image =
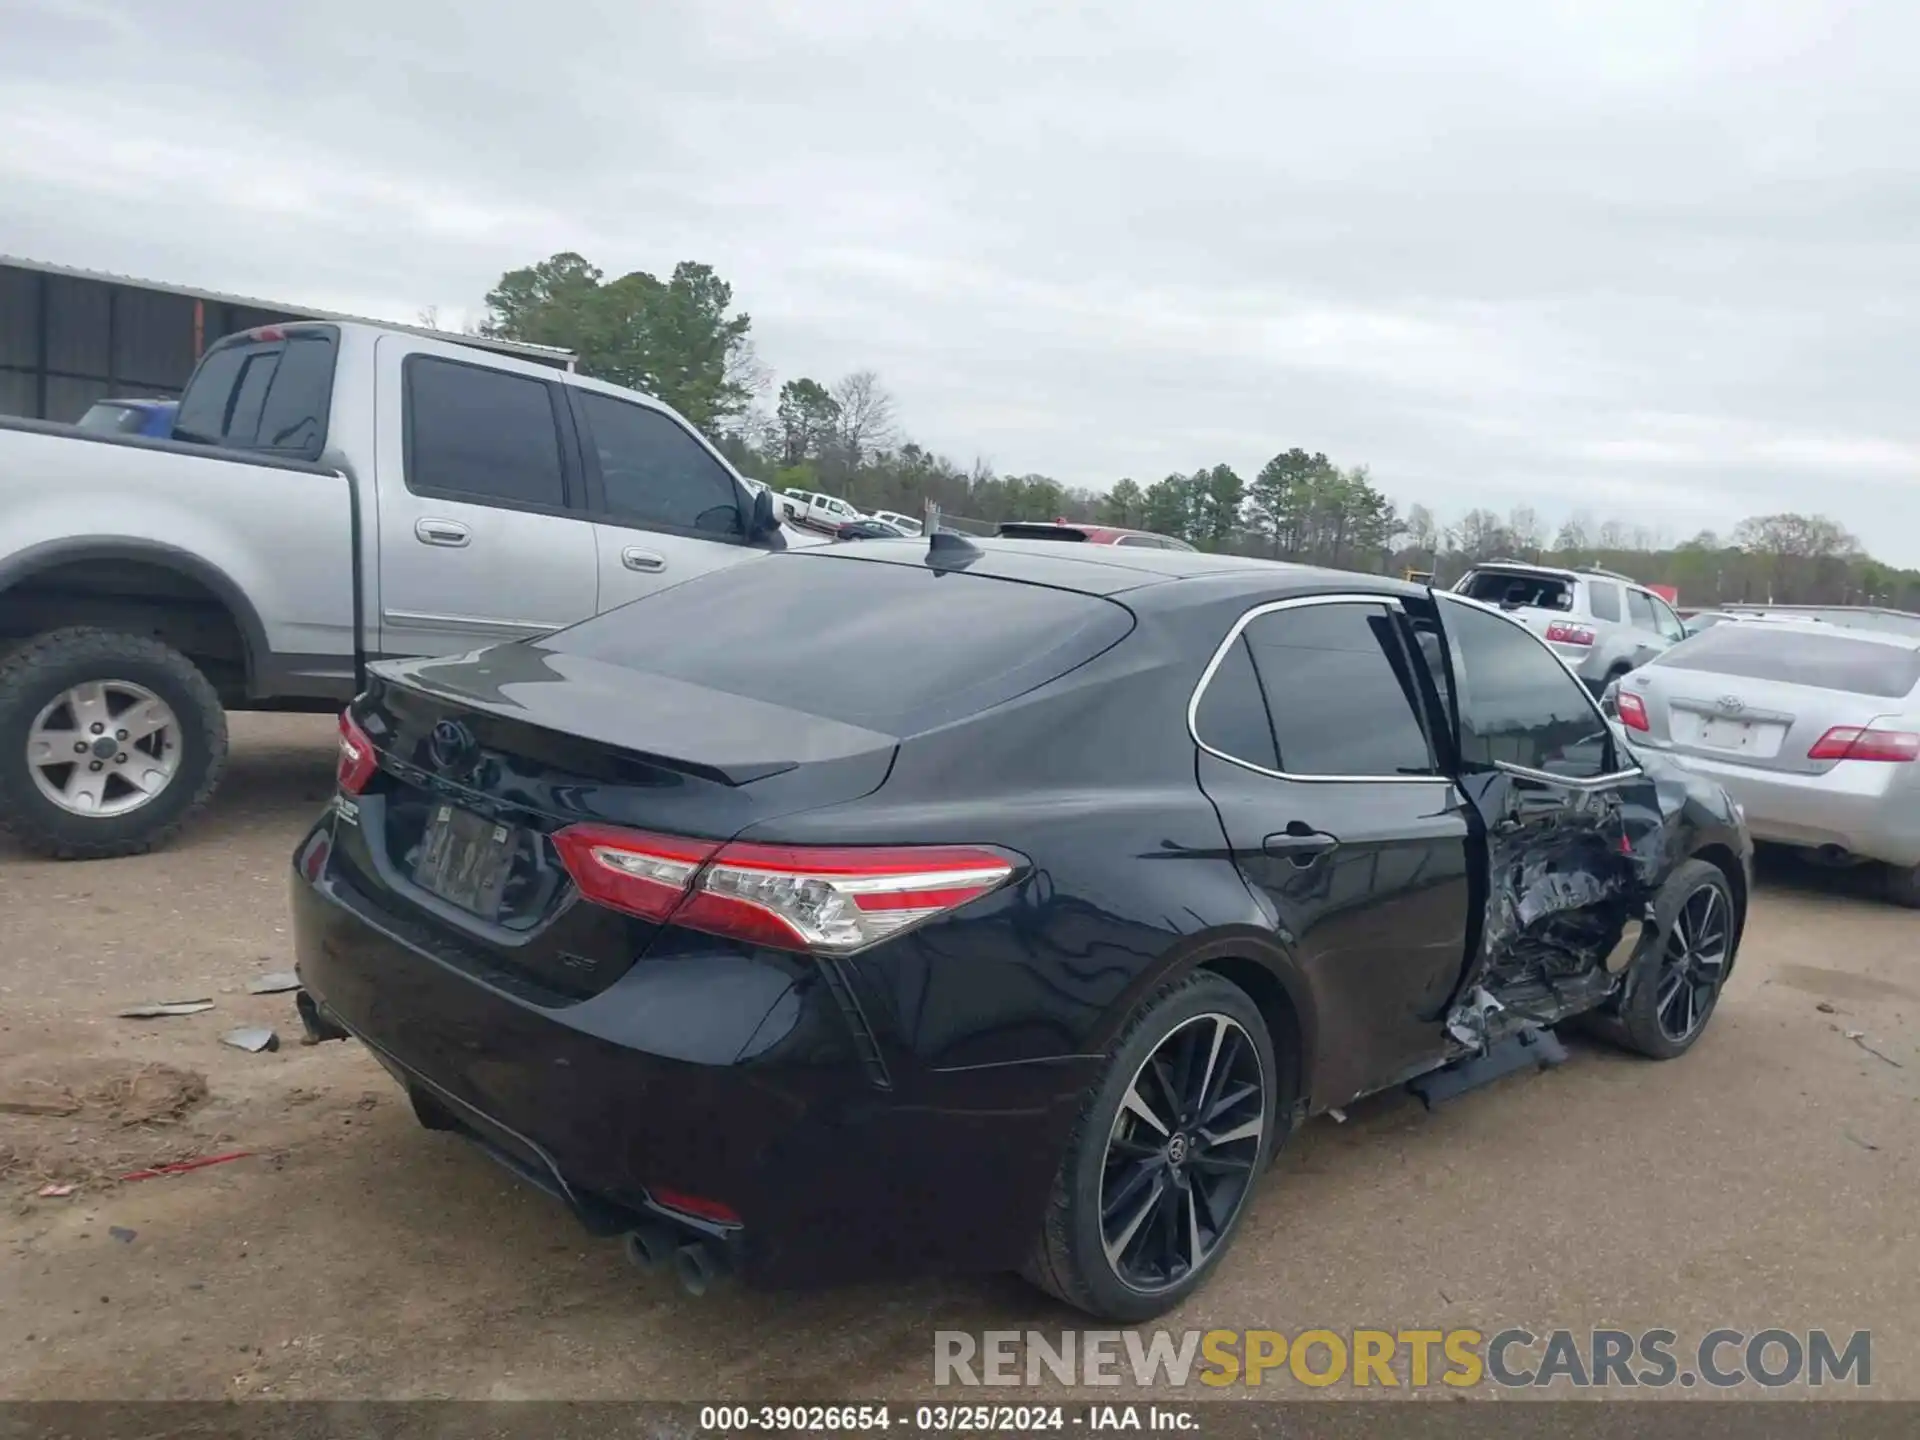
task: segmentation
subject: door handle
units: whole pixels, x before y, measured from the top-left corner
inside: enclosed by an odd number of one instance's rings
[[[470,541],[470,532],[467,526],[457,521],[433,518],[423,518],[416,522],[415,529],[416,538],[422,543],[437,546],[457,548],[467,546]]]
[[[1304,867],[1310,865],[1320,856],[1337,848],[1340,842],[1337,837],[1327,832],[1315,830],[1304,822],[1296,820],[1289,823],[1283,831],[1268,835],[1263,842],[1263,850],[1268,856],[1288,858],[1295,866]]]
[[[651,573],[663,571],[667,565],[665,557],[657,553],[636,547],[628,547],[622,551],[622,564],[630,570]]]

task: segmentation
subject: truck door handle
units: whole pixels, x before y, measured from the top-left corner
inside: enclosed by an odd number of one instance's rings
[[[657,553],[636,547],[628,547],[622,551],[622,562],[625,567],[631,570],[651,573],[663,571],[667,565],[665,557]]]
[[[423,544],[456,548],[468,546],[470,540],[470,532],[467,526],[457,521],[433,518],[423,518],[416,522],[415,529],[416,538]]]
[[[1340,843],[1337,837],[1327,832],[1316,830],[1301,821],[1290,821],[1285,830],[1267,836],[1263,843],[1263,850],[1268,856],[1288,858],[1295,866],[1304,867],[1310,865],[1320,856],[1335,849]]]

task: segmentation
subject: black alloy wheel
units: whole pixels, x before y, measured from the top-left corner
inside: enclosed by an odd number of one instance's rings
[[[1101,1236],[1108,1263],[1126,1286],[1146,1294],[1167,1290],[1200,1270],[1230,1227],[1249,1193],[1267,1124],[1267,1087],[1259,1054],[1245,1028],[1226,1014],[1204,1013],[1185,1021],[1162,1040],[1139,1068],[1123,1096],[1108,1139],[1100,1193]]]
[[[1702,883],[1684,898],[1667,936],[1657,976],[1654,1010],[1662,1036],[1675,1044],[1687,1044],[1698,1033],[1714,1005],[1731,951],[1732,913],[1716,883]]]

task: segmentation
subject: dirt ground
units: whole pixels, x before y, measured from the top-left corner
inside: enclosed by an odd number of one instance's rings
[[[238,717],[231,775],[210,816],[166,854],[108,863],[57,866],[0,851],[0,1106],[49,1112],[0,1116],[0,1398],[622,1398],[823,1400],[930,1394],[934,1330],[1065,1329],[1081,1322],[1009,1277],[875,1286],[805,1296],[725,1291],[695,1301],[663,1275],[644,1275],[458,1140],[420,1129],[385,1076],[357,1045],[301,1046],[290,995],[250,996],[248,980],[290,966],[283,873],[293,843],[330,785],[331,721],[306,717]],[[1180,1327],[1354,1328],[1667,1327],[1692,1340],[1714,1328],[1872,1330],[1875,1398],[1920,1398],[1920,916],[1879,904],[1857,883],[1766,864],[1740,965],[1707,1037],[1681,1062],[1657,1065],[1576,1041],[1568,1066],[1501,1082],[1430,1114],[1396,1095],[1306,1127],[1266,1183],[1223,1273],[1167,1323]],[[114,1018],[132,1002],[213,998],[209,1013],[150,1021]],[[153,1163],[240,1151],[248,1158],[143,1182],[112,1179]],[[246,1054],[218,1043],[233,1026],[276,1025],[278,1052]],[[46,1184],[74,1183],[71,1196],[40,1198]]]

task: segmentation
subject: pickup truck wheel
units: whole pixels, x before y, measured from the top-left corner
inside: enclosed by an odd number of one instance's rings
[[[1677,868],[1655,901],[1655,935],[1644,943],[1632,964],[1625,998],[1602,1032],[1629,1049],[1653,1059],[1671,1059],[1685,1053],[1698,1040],[1713,1013],[1732,962],[1739,925],[1732,889],[1723,871],[1709,862],[1691,859]]]
[[[224,712],[210,684],[186,656],[153,639],[92,628],[72,628],[41,634],[0,659],[0,827],[31,851],[56,859],[94,859],[142,853],[163,844],[205,804],[225,767],[228,741]]]
[[[1068,1143],[1034,1253],[1025,1268],[1027,1278],[1066,1302],[1099,1317],[1130,1323],[1153,1317],[1174,1306],[1201,1285],[1230,1245],[1259,1176],[1264,1173],[1283,1124],[1275,1109],[1277,1067],[1267,1026],[1248,994],[1218,975],[1200,971],[1170,986],[1143,1004],[1124,1032]]]

